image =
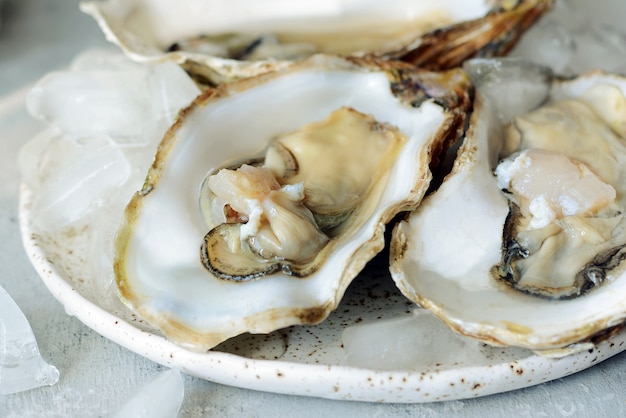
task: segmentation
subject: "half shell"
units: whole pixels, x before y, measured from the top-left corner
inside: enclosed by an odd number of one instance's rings
[[[208,349],[230,337],[246,332],[264,333],[294,324],[314,324],[320,322],[336,307],[348,285],[372,257],[384,247],[384,224],[400,211],[413,209],[421,200],[431,180],[429,164],[462,133],[471,102],[472,88],[465,71],[457,70],[439,74],[423,71],[402,63],[381,63],[316,56],[285,70],[226,84],[204,93],[182,112],[161,143],[143,188],[129,203],[117,243],[115,268],[121,298],[143,318],[164,332],[168,338],[196,350]],[[244,282],[227,281],[212,275],[201,263],[200,248],[208,230],[200,203],[204,178],[217,169],[259,156],[268,146],[272,138],[325,118],[334,111],[346,107],[368,115],[377,121],[398,129],[408,139],[387,172],[374,180],[375,190],[345,222],[347,232],[331,238],[326,257],[314,272],[302,278],[291,276],[282,271]]]
[[[522,33],[552,6],[553,0],[463,0],[429,1],[397,0],[386,2],[331,0],[306,3],[278,0],[258,2],[246,0],[224,1],[189,0],[174,2],[163,0],[108,0],[82,3],[80,8],[95,19],[109,40],[119,46],[132,58],[139,61],[174,60],[201,79],[214,83],[245,77],[284,67],[289,61],[317,53],[404,59],[426,68],[438,70],[453,68],[469,57],[503,55],[513,47]]]
[[[547,69],[513,61],[469,62],[473,68],[472,73],[478,77],[477,95],[468,133],[460,150],[452,172],[437,191],[424,200],[418,209],[396,227],[393,233],[391,252],[391,271],[394,280],[405,295],[420,305],[429,309],[456,331],[491,344],[519,346],[559,355],[590,346],[589,342],[621,325],[626,317],[626,276],[623,263],[618,260],[605,270],[606,278],[591,289],[580,289],[578,297],[563,300],[528,294],[526,289],[515,289],[494,275],[494,267],[500,265],[507,246],[503,241],[508,235],[505,225],[510,216],[509,191],[501,191],[494,173],[503,145],[503,125],[514,117],[545,105],[571,99],[580,100],[592,86],[610,86],[609,90],[622,95],[621,102],[605,100],[598,102],[606,110],[612,108],[621,112],[621,117],[612,124],[615,134],[623,130],[626,113],[625,99],[626,81],[623,77],[594,72],[569,80],[554,79]],[[623,179],[623,167],[626,155],[604,155],[618,163],[610,169],[618,172],[617,178]],[[618,200],[624,199],[623,180],[614,185],[618,192]],[[611,233],[616,237],[623,235],[624,220]],[[547,280],[558,271],[546,268],[543,273]],[[593,111],[599,118],[608,115],[597,108]],[[594,136],[585,140],[596,141],[600,148],[600,138]],[[558,124],[558,119],[551,119],[551,129]],[[566,136],[557,139],[567,142],[574,139]],[[567,148],[560,147],[560,151],[567,155]],[[589,263],[597,263],[592,254]],[[617,220],[624,218],[618,210]],[[581,252],[578,257],[589,257]],[[542,183],[552,181],[546,177]]]

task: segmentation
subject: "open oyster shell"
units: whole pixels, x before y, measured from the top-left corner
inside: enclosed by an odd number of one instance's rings
[[[315,56],[287,69],[223,85],[205,92],[186,108],[162,140],[142,190],[135,195],[127,207],[116,245],[115,269],[121,298],[140,316],[161,330],[170,339],[194,350],[209,349],[228,338],[245,332],[264,333],[294,324],[314,324],[320,322],[336,307],[348,285],[370,259],[384,247],[384,225],[398,212],[415,208],[428,188],[431,177],[429,166],[463,131],[471,105],[472,87],[464,70],[453,70],[439,74],[416,69],[408,64]],[[332,235],[314,269],[301,277],[281,270],[242,281],[225,280],[211,273],[201,262],[201,248],[205,235],[214,226],[207,224],[201,202],[206,177],[220,168],[261,156],[273,138],[326,118],[334,111],[349,108],[400,132],[406,139],[391,164],[375,177],[364,168],[363,176],[372,176],[371,189],[339,226],[340,233]],[[347,157],[346,165],[358,167],[358,162]]]
[[[163,0],[109,0],[81,3],[81,9],[95,19],[110,41],[118,45],[133,59],[142,61],[175,60],[196,76],[214,83],[245,77],[284,67],[289,61],[306,57],[314,53],[404,59],[426,68],[439,70],[453,68],[469,57],[503,55],[514,46],[521,34],[552,6],[553,0],[464,0],[429,1],[397,0],[386,2],[332,0],[306,3],[281,0],[257,2],[247,0],[221,1],[187,0],[175,3]]]
[[[424,200],[418,209],[396,226],[391,243],[391,272],[394,280],[405,295],[420,305],[429,309],[456,331],[494,345],[520,346],[556,356],[592,346],[593,341],[621,326],[626,318],[626,277],[622,253],[626,242],[624,217],[624,181],[626,102],[626,78],[597,72],[585,74],[570,80],[555,79],[547,69],[526,63],[503,60],[474,60],[467,67],[477,84],[477,95],[469,129],[452,170],[437,191]],[[519,224],[519,208],[525,205],[508,182],[503,192],[494,173],[501,158],[528,157],[524,170],[539,166],[524,151],[550,157],[556,156],[587,168],[575,172],[576,180],[570,182],[555,162],[549,161],[546,172],[537,177],[522,177],[524,185],[557,188],[561,202],[549,203],[554,212],[546,225],[529,226],[528,219]],[[557,213],[557,206],[582,195],[581,202],[592,198],[583,191],[588,172],[600,178],[588,190],[592,193],[602,193],[605,186],[616,189],[611,202],[596,210],[583,209],[578,213]],[[503,125],[522,130],[529,127],[549,131],[543,142],[532,143],[529,132],[524,133],[515,154],[505,140]],[[526,276],[540,275],[543,284],[527,285]],[[511,262],[511,242],[516,244],[519,265]],[[553,281],[556,275],[571,279],[566,285]],[[545,202],[550,193],[542,189],[538,200]],[[564,108],[576,108],[576,113],[564,117]],[[542,221],[540,212],[534,214],[531,221]],[[532,238],[520,239],[520,230]],[[500,272],[514,272],[513,279]],[[587,276],[583,281],[576,281],[580,274]],[[543,119],[534,115],[543,111]]]

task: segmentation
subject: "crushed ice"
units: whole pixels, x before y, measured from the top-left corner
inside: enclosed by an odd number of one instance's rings
[[[59,372],[54,366],[50,365],[41,357],[35,337],[28,321],[18,306],[4,289],[0,285],[0,396],[28,390],[42,386],[55,384],[59,377]]]
[[[94,276],[90,286],[96,300],[106,304],[113,279],[112,256],[112,242],[123,215],[124,208],[134,193],[140,189],[160,140],[165,132],[174,121],[180,109],[188,105],[201,92],[189,76],[175,63],[141,64],[133,62],[117,51],[92,50],[77,56],[68,71],[51,73],[39,81],[27,96],[27,108],[33,116],[46,122],[49,128],[23,146],[19,156],[19,164],[23,182],[39,192],[33,198],[30,217],[33,230],[50,232],[81,224],[90,226],[85,234],[87,253]]]
[[[24,147],[19,160],[24,181],[41,191],[34,200],[31,219],[37,224],[37,229],[52,230],[64,227],[84,218],[98,208],[121,202],[125,205],[133,193],[140,188],[158,143],[166,130],[173,122],[179,110],[190,103],[200,90],[179,66],[170,62],[153,65],[133,63],[118,52],[90,51],[79,56],[68,71],[52,73],[43,78],[27,95],[27,108],[33,116],[48,123],[50,129]]]
[[[144,386],[125,403],[112,417],[115,418],[170,418],[177,417],[184,398],[184,383],[181,373],[175,369],[171,369],[161,373],[152,381]]]

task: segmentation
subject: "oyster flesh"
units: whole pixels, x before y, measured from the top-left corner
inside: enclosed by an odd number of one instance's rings
[[[417,69],[408,64],[315,56],[284,70],[226,84],[206,91],[184,110],[162,140],[144,186],[129,203],[116,245],[115,269],[120,297],[138,314],[177,343],[196,350],[209,349],[232,336],[246,332],[264,333],[295,324],[314,324],[323,320],[337,305],[348,285],[364,266],[384,245],[384,224],[400,211],[416,208],[431,180],[429,164],[462,134],[471,104],[472,86],[466,73],[459,69],[439,74]]]
[[[345,56],[372,56],[382,58],[404,59],[426,68],[439,70],[455,67],[471,56],[496,56],[505,54],[514,46],[521,34],[552,6],[553,0],[449,0],[431,1],[397,0],[385,2],[334,0],[305,3],[280,0],[257,2],[248,0],[222,1],[188,0],[174,3],[162,0],[107,0],[81,3],[81,9],[95,19],[109,40],[121,47],[131,58],[142,61],[175,60],[200,79],[213,83],[251,76],[287,65],[289,61],[301,59],[316,53],[322,53]]]
[[[453,329],[491,344],[520,346],[536,350],[557,350],[574,345],[585,347],[585,343],[621,325],[626,317],[626,262],[626,222],[624,218],[626,207],[626,78],[597,72],[589,73],[570,80],[554,79],[547,69],[513,61],[474,60],[466,66],[477,82],[477,95],[469,129],[451,173],[436,192],[422,202],[421,206],[394,229],[391,252],[391,270],[393,278],[404,294],[417,303],[431,310]],[[514,108],[505,100],[523,97],[525,91],[531,93]],[[497,89],[489,90],[488,74],[496,73]],[[522,81],[523,69],[531,76]],[[507,80],[506,71],[512,71],[515,75]]]

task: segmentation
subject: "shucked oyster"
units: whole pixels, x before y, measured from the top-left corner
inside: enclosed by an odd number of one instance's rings
[[[201,201],[207,208],[207,225],[211,228],[202,247],[203,263],[216,276],[231,280],[249,280],[279,271],[298,277],[307,277],[318,269],[334,246],[333,239],[345,234],[352,234],[349,228],[359,224],[354,222],[366,210],[371,195],[380,194],[380,190],[407,139],[396,127],[384,124],[351,108],[341,107],[324,120],[308,124],[294,132],[275,138],[268,147],[262,166],[243,165],[236,170],[222,169],[206,180],[207,195],[201,197]]]
[[[516,345],[538,350],[559,349],[598,336],[621,324],[626,317],[626,279],[624,258],[626,239],[625,203],[626,189],[626,79],[594,72],[572,80],[553,80],[545,69],[514,62],[472,62],[473,74],[496,74],[495,93],[490,94],[488,81],[479,86],[470,128],[453,169],[438,191],[432,195],[393,232],[391,274],[405,295],[432,311],[457,331],[496,345]],[[522,102],[514,109],[505,99]],[[512,69],[514,76],[507,79],[506,73]]]
[[[402,58],[426,68],[439,69],[453,68],[469,57],[502,55],[512,48],[522,33],[551,7],[553,0],[446,0],[432,1],[398,0],[382,2],[344,0],[328,0],[312,2],[299,2],[280,0],[267,0],[260,2],[245,0],[212,1],[190,0],[175,2],[160,0],[108,0],[81,4],[82,10],[94,17],[109,39],[121,47],[131,58],[144,61],[170,59],[182,64],[191,72],[216,83],[257,74],[287,65],[288,61],[319,53],[353,56],[371,55],[384,58]]]
[[[426,72],[402,63],[379,63],[315,56],[285,70],[227,84],[205,92],[186,109],[164,137],[142,190],[130,201],[118,239],[115,268],[121,297],[132,309],[174,341],[197,350],[210,348],[230,337],[244,332],[263,333],[294,324],[319,323],[336,307],[349,283],[383,246],[384,224],[400,211],[414,208],[423,196],[431,178],[429,164],[462,133],[470,107],[471,87],[465,71],[457,70],[439,74]]]

